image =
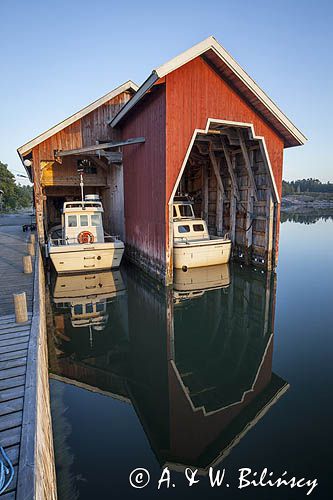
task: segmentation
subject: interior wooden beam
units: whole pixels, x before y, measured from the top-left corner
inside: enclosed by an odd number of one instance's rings
[[[220,173],[219,167],[215,154],[210,147],[209,152],[209,157],[214,171],[218,186],[221,192],[223,197],[225,196],[225,192],[223,184]]]
[[[93,145],[76,149],[60,151],[55,151],[55,156],[60,157],[76,154],[81,154],[87,152],[97,151],[117,147],[122,147],[135,144],[144,143],[146,139],[143,137],[134,138],[128,139],[124,141],[112,142],[102,143],[95,145]]]
[[[258,196],[257,189],[252,168],[246,144],[241,130],[237,128],[237,131],[239,139],[243,157],[250,181],[251,184],[253,189],[253,194],[257,202]]]
[[[223,232],[223,222],[224,200],[224,194],[218,186],[216,194],[216,228],[217,236],[222,236]],[[219,160],[218,163],[218,172],[220,172],[220,166],[221,160]]]
[[[208,203],[209,199],[208,182],[208,176],[207,165],[202,164],[202,212],[203,212],[202,216],[205,221],[206,219],[207,225],[208,223]]]
[[[235,243],[236,223],[237,204],[235,196],[231,196],[230,203],[230,238],[233,244]],[[235,155],[232,159],[232,168],[234,172],[236,165],[236,158]]]
[[[225,139],[221,136],[221,141],[223,150],[227,165],[230,177],[233,190],[233,195],[239,200],[240,198],[237,181],[234,171],[230,155],[225,143]]]

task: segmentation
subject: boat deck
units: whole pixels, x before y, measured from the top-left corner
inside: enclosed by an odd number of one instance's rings
[[[33,273],[29,275],[24,274],[22,270],[22,257],[27,254],[26,240],[30,232],[24,233],[22,229],[22,224],[30,222],[30,218],[23,215],[0,216],[0,246],[1,250],[0,257],[0,444],[6,452],[14,467],[14,478],[6,490],[0,497],[4,500],[12,500],[16,499],[16,494],[22,432],[23,413],[24,403],[28,348],[30,336],[33,299]],[[27,298],[29,321],[23,324],[16,324],[14,314],[13,293],[16,293],[26,291]]]

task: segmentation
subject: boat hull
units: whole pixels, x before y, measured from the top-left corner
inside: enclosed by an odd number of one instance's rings
[[[67,245],[51,246],[48,250],[49,256],[58,274],[67,273],[86,272],[90,271],[111,269],[118,268],[120,265],[124,251],[124,245],[120,240],[115,242],[94,244],[74,245]]]
[[[229,262],[231,253],[231,240],[220,239],[216,238],[205,241],[182,243],[174,243],[174,266],[176,269],[193,268],[225,264]]]

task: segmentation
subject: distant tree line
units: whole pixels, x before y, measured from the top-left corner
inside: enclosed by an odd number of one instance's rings
[[[0,210],[12,210],[29,207],[32,205],[32,187],[28,185],[27,186],[16,184],[15,180],[15,176],[8,170],[8,166],[0,161]]]
[[[308,179],[304,179],[292,181],[288,182],[288,181],[283,180],[282,185],[282,194],[285,195],[301,193],[333,193],[333,183],[328,182],[324,183],[317,179],[310,178]]]

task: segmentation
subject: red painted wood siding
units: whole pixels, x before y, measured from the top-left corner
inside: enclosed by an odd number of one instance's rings
[[[134,112],[127,119],[122,128],[122,138],[127,138],[144,136],[146,142],[142,144],[123,147],[124,188],[125,224],[126,242],[140,251],[144,255],[163,266],[165,265],[165,230],[166,176],[165,153],[166,148],[165,137],[165,89],[163,85],[155,87],[145,102],[137,106]]]
[[[214,118],[240,122],[253,123],[256,135],[264,136],[278,191],[280,196],[282,191],[283,139],[247,104],[245,100],[236,93],[202,58],[198,57],[185,65],[166,76],[166,166],[167,172],[166,199],[169,200],[195,128],[205,129],[208,118]],[[279,227],[280,213],[278,217],[276,253],[278,248]]]
[[[167,182],[166,195],[169,200],[193,133],[196,128],[205,128],[208,117],[241,122],[253,123],[256,135],[264,135],[278,190],[281,195],[282,181],[283,141],[255,111],[200,57],[198,57],[185,65],[166,76],[166,150]]]

